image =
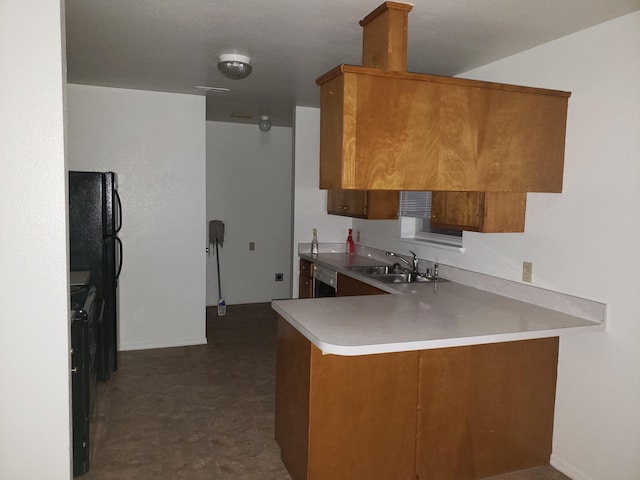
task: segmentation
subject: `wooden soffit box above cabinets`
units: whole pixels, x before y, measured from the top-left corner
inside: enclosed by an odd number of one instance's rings
[[[407,18],[411,5],[386,2],[360,22],[363,27],[363,66],[340,65],[317,79],[321,92],[320,189],[462,191],[493,192],[562,192],[562,186],[568,92],[406,72]]]

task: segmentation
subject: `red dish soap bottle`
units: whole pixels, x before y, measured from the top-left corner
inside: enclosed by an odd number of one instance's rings
[[[352,229],[348,229],[348,236],[346,242],[346,251],[349,255],[353,255],[355,250],[355,247],[352,235]]]

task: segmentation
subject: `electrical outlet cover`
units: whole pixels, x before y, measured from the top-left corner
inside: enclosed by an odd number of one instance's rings
[[[532,282],[532,263],[530,262],[523,262],[522,276],[522,280],[525,282]]]

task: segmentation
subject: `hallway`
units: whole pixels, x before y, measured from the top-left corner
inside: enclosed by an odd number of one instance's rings
[[[119,369],[106,384],[98,384],[98,398],[93,428],[92,462],[89,473],[79,478],[90,480],[127,479],[255,480],[259,479],[286,480],[290,478],[280,460],[280,453],[274,439],[275,329],[275,316],[268,303],[227,306],[227,316],[218,317],[216,306],[207,311],[208,345],[163,349],[121,352]]]

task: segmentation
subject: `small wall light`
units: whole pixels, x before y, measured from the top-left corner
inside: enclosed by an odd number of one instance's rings
[[[258,125],[260,130],[264,132],[268,132],[271,128],[271,123],[269,115],[261,115],[260,118]]]

